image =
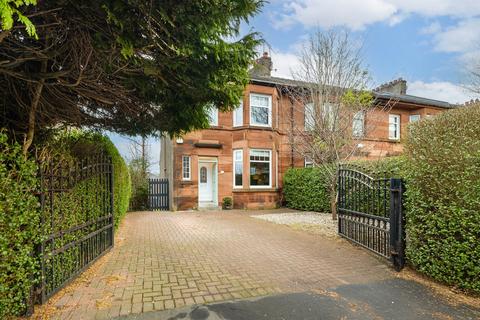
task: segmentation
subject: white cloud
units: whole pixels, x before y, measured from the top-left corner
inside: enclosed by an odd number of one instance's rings
[[[480,18],[473,18],[469,19],[463,20],[457,24],[438,33],[434,37],[435,48],[437,51],[448,52],[468,52],[480,49],[479,42],[480,44],[480,33],[477,31],[480,30]]]
[[[463,103],[473,98],[472,93],[468,92],[468,90],[461,86],[453,83],[444,81],[432,82],[424,82],[419,80],[408,83],[408,89],[407,93],[413,95],[437,100],[446,101],[454,104],[459,103]]]
[[[447,16],[457,18],[469,18],[480,15],[480,1],[476,0],[365,0],[361,1],[357,0],[285,0],[280,13],[273,15],[273,25],[278,28],[288,28],[298,23],[308,27],[317,26],[328,28],[339,26],[345,27],[355,30],[362,29],[368,25],[378,22],[386,22],[392,25],[399,23],[409,15],[416,14],[429,18],[434,17]]]
[[[292,71],[296,70],[300,64],[297,55],[292,53],[286,53],[278,52],[276,53],[272,53],[272,59],[273,67],[272,76],[274,76],[293,79]]]
[[[436,34],[442,30],[442,28],[439,22],[436,21],[427,26],[426,26],[420,30],[420,33],[423,34]]]
[[[364,28],[366,25],[383,20],[394,15],[396,10],[394,6],[382,0],[365,0],[361,1],[355,0],[296,0],[283,4],[283,13],[279,16],[274,17],[274,26],[281,28],[284,27],[289,27],[296,23],[300,23],[307,27],[321,26],[319,27],[329,28],[337,26],[345,26],[351,29],[356,30]]]

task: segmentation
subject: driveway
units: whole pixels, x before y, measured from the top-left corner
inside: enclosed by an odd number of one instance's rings
[[[411,301],[410,309],[420,303],[416,296],[426,298],[420,291],[428,289],[406,280],[396,285],[395,273],[381,260],[341,239],[328,238],[303,232],[250,217],[255,211],[233,211],[229,212],[187,212],[183,213],[139,212],[128,214],[117,234],[115,248],[101,259],[81,277],[54,297],[49,304],[37,310],[35,317],[44,319],[49,315],[54,319],[109,319],[119,317],[129,319],[222,319],[222,314],[227,319],[331,319],[350,318],[365,319],[374,317],[396,319],[375,310],[386,303],[391,305],[398,297],[399,307],[405,309],[405,302]],[[464,306],[443,310],[434,310],[442,301],[432,295],[433,306],[422,304],[420,315],[439,313],[445,316],[456,312],[466,319],[480,315],[477,310]],[[292,308],[312,313],[313,318],[300,311],[296,317],[285,313]],[[324,316],[315,318],[319,308],[323,308]],[[191,312],[205,312],[199,317]],[[207,308],[197,306],[208,304]]]

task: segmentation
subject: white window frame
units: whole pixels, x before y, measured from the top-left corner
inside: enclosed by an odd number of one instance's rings
[[[305,131],[313,131],[315,127],[315,107],[313,103],[308,103],[304,105],[304,127]]]
[[[305,157],[304,160],[304,166],[305,168],[309,168],[314,167],[314,163],[313,160],[309,159],[311,158]]]
[[[243,150],[241,149],[236,149],[234,150],[233,151],[233,188],[243,188],[243,175],[244,171],[243,158]],[[242,184],[240,185],[236,185],[236,180],[235,178],[236,174],[235,167],[237,162],[240,162],[242,167]],[[236,154],[240,154],[240,160],[237,160],[236,158]]]
[[[190,181],[191,179],[191,170],[192,172],[191,163],[191,157],[186,155],[183,155],[182,158],[182,180],[185,181]],[[185,160],[189,161],[188,162],[188,171],[186,171]]]
[[[421,119],[421,115],[419,114],[411,114],[413,115],[409,115],[409,121],[410,123],[420,121]],[[416,119],[417,120],[412,120],[412,119]]]
[[[233,127],[237,127],[245,125],[244,124],[243,113],[244,109],[243,105],[243,101],[240,101],[240,103],[238,107],[233,110]],[[238,112],[238,116],[237,114]]]
[[[400,140],[401,134],[401,116],[397,114],[389,114],[388,136],[390,140],[394,140],[396,141]],[[396,135],[392,135],[392,133],[391,126],[394,125],[396,126]]]
[[[255,126],[268,127],[272,127],[272,96],[263,94],[251,93],[250,96],[250,125]],[[266,124],[258,123],[254,123],[253,119],[252,114],[253,107],[264,108],[266,107],[262,106],[252,106],[252,98],[253,96],[266,97],[268,98],[268,107],[267,105],[268,113],[268,123]]]
[[[250,188],[255,189],[261,189],[272,188],[272,150],[268,149],[250,149],[249,152],[249,159],[248,157],[249,163],[249,172],[248,181]],[[251,178],[251,164],[252,160],[250,158],[253,150],[253,152],[258,151],[265,152],[266,150],[269,154],[269,162],[268,160],[269,166],[269,185],[267,186],[257,186],[251,185],[250,176]],[[253,160],[253,162],[263,163],[267,163],[267,161],[257,160]]]
[[[363,110],[355,113],[352,120],[352,133],[353,137],[360,138],[365,136],[365,113]],[[356,122],[361,123],[361,128],[356,128]]]
[[[208,114],[209,122],[210,126],[218,126],[218,110],[215,106],[211,105],[208,110]]]

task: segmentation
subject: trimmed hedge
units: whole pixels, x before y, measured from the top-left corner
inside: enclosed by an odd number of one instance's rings
[[[287,207],[301,210],[323,212],[331,212],[330,201],[329,181],[330,177],[325,168],[291,168],[285,173],[283,183],[283,191]]]
[[[35,193],[37,186],[37,169],[34,161],[24,159],[20,145],[8,143],[7,136],[0,132],[0,318],[4,319],[12,315],[19,315],[25,313],[32,283],[36,276],[37,262],[33,254],[35,245],[40,241],[39,227],[38,202]]]
[[[112,159],[114,170],[114,210],[115,226],[117,227],[125,215],[128,210],[131,194],[131,182],[129,170],[124,160],[115,146],[109,138],[97,132],[87,131],[73,130],[66,133],[57,135],[55,141],[51,147],[59,150],[62,155],[69,155],[78,158],[101,151],[106,152]]]
[[[410,126],[410,135],[406,145],[407,167],[405,171],[406,185],[407,233],[407,245],[406,252],[409,262],[418,270],[438,280],[480,294],[480,125],[480,104],[447,112],[430,119],[421,121]]]
[[[406,160],[404,156],[398,156],[394,157],[390,157],[374,160],[357,160],[348,162],[347,165],[357,169],[375,178],[400,178],[404,177],[405,173]]]

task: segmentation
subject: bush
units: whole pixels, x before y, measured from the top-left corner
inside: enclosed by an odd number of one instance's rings
[[[351,161],[346,164],[349,167],[355,168],[362,172],[367,174],[375,178],[401,178],[405,175],[404,171],[405,171],[406,160],[404,156],[399,156],[395,157],[391,157],[383,158],[376,160],[359,160]]]
[[[108,137],[96,132],[75,130],[72,130],[66,133],[57,133],[50,143],[50,149],[55,150],[61,156],[71,156],[75,158],[81,158],[99,152],[104,152],[111,157],[114,169],[114,210],[115,226],[117,227],[125,215],[128,210],[131,193],[131,183],[129,170],[124,160],[115,146]]]
[[[31,287],[36,275],[37,263],[33,254],[35,246],[39,241],[39,218],[38,211],[39,205],[35,193],[37,186],[35,161],[25,160],[18,144],[8,144],[6,135],[0,132],[0,269],[0,318],[3,319],[13,315],[22,315],[26,310],[26,303],[29,296]]]
[[[480,105],[450,111],[430,119],[421,121],[411,126],[409,139],[406,145],[407,167],[405,171],[406,180],[407,240],[406,254],[410,263],[420,271],[442,282],[475,292],[480,294],[480,130]]]
[[[295,209],[323,212],[330,212],[330,197],[329,184],[331,176],[330,175],[325,168],[293,168],[288,170],[285,174],[283,182],[283,191],[287,207]]]

